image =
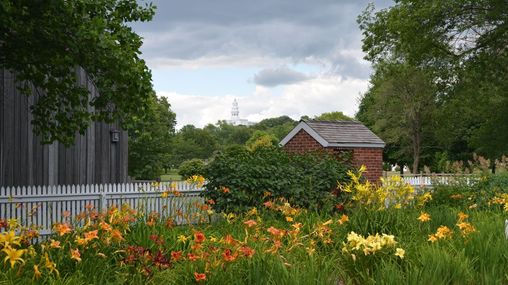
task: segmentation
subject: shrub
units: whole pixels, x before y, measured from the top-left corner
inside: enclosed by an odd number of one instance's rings
[[[200,159],[190,159],[192,160],[187,160],[181,163],[179,168],[178,173],[184,180],[195,175],[202,175],[204,171],[205,165],[205,163]]]
[[[278,148],[272,147],[258,148],[252,151],[239,147],[233,147],[219,154],[207,167],[205,174],[207,180],[205,196],[213,201],[215,210],[229,212],[241,212],[253,207],[259,206],[265,201],[279,198],[283,198],[293,205],[306,208],[317,209],[337,202],[342,198],[332,194],[338,181],[343,182],[347,180],[346,172],[348,168],[346,164],[337,160],[333,157],[324,153],[318,153],[301,155],[289,154]]]

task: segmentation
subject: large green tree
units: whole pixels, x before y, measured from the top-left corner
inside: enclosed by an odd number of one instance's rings
[[[360,119],[366,119],[365,123],[384,139],[390,151],[388,160],[400,164],[410,161],[412,165],[411,172],[418,173],[422,152],[432,141],[433,122],[432,118],[436,109],[435,88],[429,76],[424,72],[411,66],[402,64],[385,64],[381,69],[380,65],[371,79],[372,85],[361,104],[360,110],[357,116]]]
[[[144,116],[144,120],[137,120],[129,129],[129,176],[139,179],[154,179],[160,176],[164,169],[170,168],[172,162],[171,157],[173,149],[172,141],[175,133],[175,113],[171,111],[169,103],[165,97],[157,98],[153,96]]]
[[[154,16],[155,7],[150,4],[142,6],[134,0],[36,0],[0,0],[0,67],[14,71],[20,84],[20,90],[27,96],[31,95],[34,88],[40,92],[40,98],[32,108],[34,130],[46,144],[56,140],[69,144],[73,142],[76,132],[84,133],[90,121],[120,121],[127,125],[135,114],[144,114],[149,105],[153,91],[151,80],[151,73],[143,60],[139,57],[142,40],[127,24],[129,22],[150,20]],[[100,92],[100,96],[89,99],[89,93],[86,86],[77,84],[77,75],[74,71],[78,66],[84,69]]]
[[[382,67],[384,62],[399,63],[412,66],[427,73],[436,89],[436,98],[440,107],[440,115],[436,117],[439,121],[435,129],[440,148],[445,147],[450,152],[476,151],[491,158],[495,158],[508,151],[507,137],[508,111],[508,36],[508,0],[451,0],[447,1],[435,0],[422,1],[416,0],[400,0],[390,7],[376,12],[371,4],[358,19],[364,36],[363,49],[367,54],[366,59],[373,63],[375,70]]]

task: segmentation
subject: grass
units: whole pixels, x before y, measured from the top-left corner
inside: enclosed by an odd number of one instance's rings
[[[166,174],[161,175],[161,181],[165,182],[168,181],[181,181],[182,179],[180,175],[178,174],[178,170],[176,169],[172,169],[165,173]]]

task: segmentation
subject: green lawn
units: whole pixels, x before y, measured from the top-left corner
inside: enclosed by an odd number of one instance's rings
[[[180,175],[178,175],[178,171],[177,169],[173,169],[162,175],[161,176],[161,181],[178,181],[182,180]]]

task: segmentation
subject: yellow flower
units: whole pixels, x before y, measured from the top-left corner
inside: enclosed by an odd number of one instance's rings
[[[287,222],[293,222],[293,218],[289,216],[286,216],[285,218]]]
[[[77,262],[81,262],[81,259],[79,249],[70,249],[71,257],[71,259],[73,259],[77,261]]]
[[[465,222],[460,222],[462,223],[457,223],[457,225],[461,231],[462,235],[465,236],[476,231],[475,227],[470,224],[471,223]]]
[[[453,233],[447,226],[440,226],[437,230],[436,234],[435,234],[437,238],[443,239],[446,238],[451,238],[451,237]]]
[[[184,235],[179,235],[177,239],[179,242],[185,243],[189,238]]]
[[[427,222],[431,220],[431,216],[428,213],[422,212],[420,216],[417,219],[421,222]]]
[[[18,236],[16,236],[15,232],[11,230],[11,231],[3,233],[0,234],[0,244],[3,244],[5,248],[6,247],[12,244],[15,245],[20,246],[20,237]]]
[[[470,216],[462,212],[459,212],[458,215],[458,222],[460,223],[465,221],[465,220]]]
[[[163,198],[167,198],[169,193],[168,191],[165,191],[161,193],[161,197]]]
[[[55,272],[57,276],[59,276],[59,272],[56,268],[56,263],[52,262],[49,258],[47,251],[45,254],[45,266],[50,272],[51,273]]]
[[[19,262],[24,264],[25,262],[22,258],[22,257],[26,250],[23,249],[19,250],[14,249],[9,246],[6,246],[2,251],[6,253],[6,258],[5,256],[4,262],[5,264],[8,260],[10,262],[11,268],[13,268],[15,264],[19,261]]]
[[[404,258],[405,250],[401,248],[397,248],[395,254],[395,256],[397,256],[401,258],[402,259]]]
[[[8,219],[8,225],[9,229],[13,230],[14,229],[18,228],[19,226],[18,220],[14,218],[10,219]]]
[[[439,239],[433,234],[432,234],[430,235],[429,236],[428,241],[435,242]]]

